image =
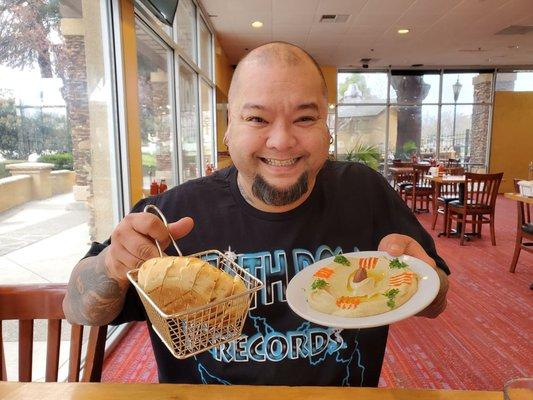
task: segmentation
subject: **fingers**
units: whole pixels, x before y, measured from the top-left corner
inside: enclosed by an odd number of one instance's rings
[[[163,221],[153,214],[145,212],[141,213],[130,214],[125,217],[123,221],[130,225],[131,228],[137,232],[145,236],[148,236],[153,239],[157,240],[161,242],[168,239],[168,231],[163,222]]]
[[[435,268],[436,268],[436,263],[426,252],[418,242],[412,238],[408,236],[400,234],[390,234],[381,239],[377,250],[388,252],[391,256],[396,257],[403,255],[403,254],[412,256],[416,258],[420,259]]]
[[[439,276],[440,283],[439,292],[434,301],[417,315],[430,318],[434,318],[445,310],[447,303],[447,299],[446,295],[448,290],[449,284],[446,273],[437,267],[435,261],[429,256],[421,245],[415,240],[409,236],[398,234],[390,234],[381,239],[378,250],[388,252],[391,256],[396,257],[400,256],[404,254],[417,258],[425,262],[434,268]]]
[[[186,218],[182,218],[176,222],[172,223],[168,225],[168,229],[174,239],[178,239],[187,235],[194,227],[194,223],[193,219],[189,217],[184,217]]]
[[[171,224],[167,228],[161,220],[153,214],[144,212],[131,214],[125,217],[114,230],[111,236],[111,243],[105,256],[105,264],[110,276],[118,280],[123,281],[127,280],[126,275],[127,271],[138,267],[143,262],[151,258],[160,256],[155,240],[159,242],[162,249],[166,248],[170,242],[169,233],[175,238],[181,238],[190,232],[193,227],[193,220],[189,217],[180,219],[180,220]]]
[[[121,246],[118,244],[114,244],[105,249],[105,263],[107,271],[108,276],[123,284],[127,283],[127,279],[126,274],[129,270],[134,268],[136,265],[132,259],[130,254]],[[137,261],[138,264],[141,261]]]

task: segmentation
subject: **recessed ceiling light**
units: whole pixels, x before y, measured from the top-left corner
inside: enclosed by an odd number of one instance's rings
[[[400,34],[406,34],[410,32],[410,30],[406,28],[401,28],[403,29],[398,29],[397,33],[398,32]]]
[[[256,21],[252,22],[251,26],[254,28],[261,28],[263,25],[264,24],[260,21]]]

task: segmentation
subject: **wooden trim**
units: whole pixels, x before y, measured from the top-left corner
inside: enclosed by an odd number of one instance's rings
[[[141,145],[140,113],[138,101],[138,74],[135,23],[134,4],[133,0],[119,0],[120,4],[120,28],[122,43],[122,72],[124,83],[125,115],[127,134],[127,152],[129,164],[129,186],[131,195],[130,198],[131,206],[142,198],[142,168]]]

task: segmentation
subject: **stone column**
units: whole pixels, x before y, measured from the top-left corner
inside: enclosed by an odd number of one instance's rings
[[[67,111],[67,122],[69,126],[72,138],[74,169],[76,173],[76,182],[73,188],[75,199],[79,201],[86,201],[91,193],[91,166],[90,133],[88,101],[86,61],[85,52],[85,33],[82,18],[61,18],[61,32],[65,41],[65,77],[63,90]]]
[[[481,74],[473,78],[474,94],[474,103],[485,103],[488,105],[473,105],[472,118],[470,137],[470,142],[466,145],[470,150],[470,163],[486,164],[487,142],[489,131],[489,117],[490,113],[489,106],[491,100],[492,80],[495,77],[491,74]],[[499,91],[503,87],[512,90],[516,76],[515,74],[508,74],[499,76],[498,83]]]

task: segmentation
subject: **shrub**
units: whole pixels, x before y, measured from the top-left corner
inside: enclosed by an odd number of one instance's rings
[[[378,170],[380,158],[380,154],[379,149],[375,146],[365,144],[359,141],[346,155],[346,161],[358,162],[363,163],[375,170]]]
[[[64,169],[69,170],[73,170],[73,158],[72,153],[63,152],[65,153],[59,153],[44,155],[40,156],[38,160],[39,162],[43,162],[50,163],[54,164],[53,170],[62,170]]]

